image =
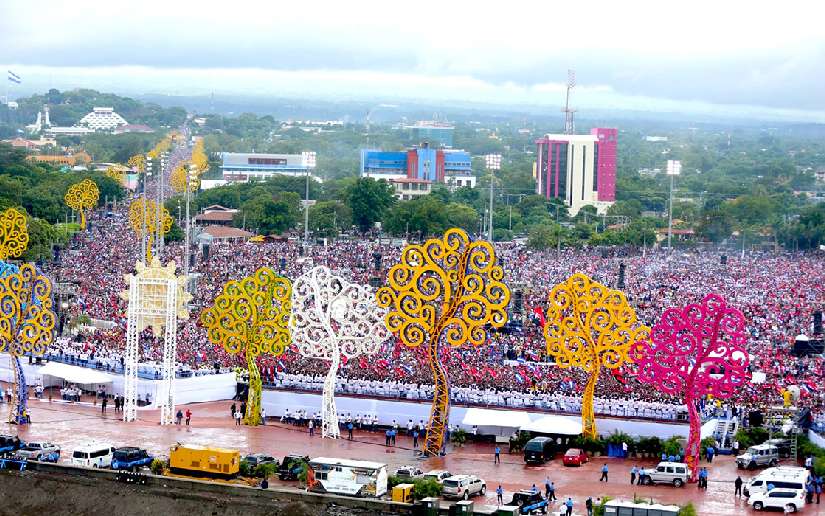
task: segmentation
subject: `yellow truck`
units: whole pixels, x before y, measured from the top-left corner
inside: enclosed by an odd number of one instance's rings
[[[189,445],[177,444],[170,449],[169,467],[171,472],[186,475],[225,478],[231,478],[238,475],[240,462],[240,452],[236,450],[213,447],[206,447],[198,445]]]

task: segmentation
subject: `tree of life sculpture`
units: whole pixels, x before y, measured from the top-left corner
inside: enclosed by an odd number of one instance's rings
[[[403,249],[400,263],[393,266],[388,273],[388,285],[378,290],[376,297],[378,306],[389,309],[385,319],[387,328],[398,335],[401,341],[409,347],[427,346],[428,361],[433,375],[434,395],[427,434],[423,444],[423,452],[428,455],[440,454],[444,446],[445,428],[449,424],[450,390],[449,380],[440,356],[442,341],[456,348],[468,342],[475,346],[481,345],[487,339],[486,324],[499,329],[507,320],[506,307],[510,299],[510,291],[503,281],[503,270],[497,263],[493,245],[486,241],[470,239],[465,231],[453,227],[440,238],[431,239],[420,245],[410,244]]]
[[[270,267],[263,267],[239,281],[229,281],[224,285],[222,293],[216,297],[213,306],[203,311],[200,316],[200,323],[207,331],[208,338],[213,344],[222,346],[230,354],[244,354],[249,374],[249,385],[244,423],[248,425],[259,425],[261,419],[260,415],[262,382],[256,359],[262,353],[278,356],[284,352],[290,341],[288,325],[291,309],[291,295],[292,287],[288,279],[277,274]]]
[[[376,306],[373,292],[369,287],[355,284],[335,275],[326,267],[321,266],[308,270],[293,283],[292,312],[289,323],[292,339],[303,357],[330,360],[330,368],[325,378],[321,413],[322,417],[322,437],[339,438],[339,427],[334,395],[337,373],[342,353],[348,359],[363,355],[371,355],[377,352],[388,336],[383,319],[386,311]]]
[[[14,208],[9,208],[0,213],[0,274],[2,274],[3,265],[8,258],[17,258],[21,256],[27,248],[29,240],[29,235],[27,229],[26,215]]]
[[[107,168],[105,172],[106,177],[109,177],[119,183],[117,184],[123,185],[125,181],[126,177],[126,172],[121,165],[115,165]]]
[[[641,382],[654,386],[658,391],[682,398],[688,410],[690,423],[690,432],[685,453],[692,480],[697,478],[700,449],[701,422],[696,406],[697,401],[708,394],[718,399],[728,399],[750,379],[748,352],[745,347],[747,338],[745,318],[739,310],[728,306],[721,296],[709,293],[700,303],[689,304],[682,308],[668,308],[654,326],[649,339],[643,339],[637,342],[632,353],[636,366],[637,377]]]
[[[127,291],[121,293],[120,297],[128,302],[127,314],[126,355],[124,361],[124,404],[123,419],[128,422],[136,420],[137,404],[137,378],[139,339],[140,332],[150,326],[155,336],[164,335],[164,343],[161,392],[158,399],[161,409],[161,425],[173,424],[175,412],[175,396],[174,383],[175,377],[177,321],[188,319],[187,305],[192,296],[185,291],[185,277],[175,276],[176,264],[171,260],[166,266],[162,266],[156,257],[148,267],[141,260],[136,263],[136,274],[124,275],[124,279],[129,287]]]
[[[22,354],[42,355],[53,340],[53,333],[56,317],[52,309],[51,284],[50,280],[38,272],[34,264],[27,263],[21,266],[18,271],[7,274],[0,278],[0,352],[10,352],[13,372],[12,397],[8,419],[8,423],[23,424],[28,423],[25,415],[27,408],[27,386],[19,358]]]
[[[186,161],[182,161],[172,172],[169,179],[170,185],[175,192],[185,192],[188,184],[189,192],[196,192],[200,185],[200,180],[197,174],[194,170],[191,170],[190,163]]]
[[[146,164],[146,157],[142,154],[139,154],[131,156],[127,163],[127,166],[133,169],[136,173],[141,174],[145,172]]]
[[[594,391],[602,368],[613,369],[620,367],[629,360],[628,353],[636,342],[647,337],[651,329],[638,323],[635,311],[628,303],[623,293],[609,288],[580,273],[570,275],[566,281],[555,286],[549,294],[544,333],[548,355],[552,356],[560,368],[582,368],[589,376],[582,398],[582,434],[587,437],[597,437],[593,406]]]
[[[86,230],[86,210],[90,210],[96,206],[99,198],[99,190],[96,184],[91,180],[87,178],[70,186],[64,198],[66,205],[72,209],[78,211],[80,216],[80,226],[82,230]]]
[[[152,246],[155,234],[159,228],[164,235],[171,230],[173,219],[165,207],[158,211],[158,204],[153,200],[142,196],[130,203],[129,214],[130,226],[142,241],[142,246],[145,246],[145,258],[147,263],[151,263],[152,259]]]

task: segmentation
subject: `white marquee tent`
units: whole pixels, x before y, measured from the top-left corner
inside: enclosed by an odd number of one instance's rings
[[[36,373],[42,377],[44,387],[62,385],[62,381],[78,385],[88,390],[94,390],[97,386],[109,384],[113,383],[113,377],[109,374],[91,369],[55,362],[51,362],[39,369]]]

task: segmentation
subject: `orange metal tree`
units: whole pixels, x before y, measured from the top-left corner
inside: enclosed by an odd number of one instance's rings
[[[544,335],[547,345],[547,353],[554,358],[558,366],[564,368],[579,367],[589,374],[582,401],[582,432],[585,437],[597,437],[593,406],[594,391],[602,368],[615,369],[630,361],[628,354],[635,342],[649,339],[650,328],[639,324],[634,310],[628,303],[623,293],[605,286],[580,273],[576,273],[553,288],[549,295]]]
[[[476,346],[486,342],[485,324],[497,328],[503,326],[507,319],[506,307],[510,299],[510,291],[503,282],[503,270],[497,263],[494,248],[489,242],[481,240],[472,241],[463,230],[454,228],[447,231],[442,238],[431,239],[420,245],[407,245],[401,254],[401,261],[390,269],[386,286],[379,289],[376,295],[378,306],[389,309],[385,319],[388,330],[397,334],[402,342],[409,347],[417,347],[426,343],[429,364],[433,375],[434,396],[426,438],[423,443],[423,453],[435,456],[443,450],[446,427],[449,423],[450,391],[448,378],[440,356],[442,341],[456,348],[468,342]]]

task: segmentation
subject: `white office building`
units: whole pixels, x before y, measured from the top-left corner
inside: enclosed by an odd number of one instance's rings
[[[114,111],[112,107],[94,107],[93,111],[84,116],[78,123],[78,125],[84,126],[95,131],[110,131],[120,126],[129,124],[124,118]]]

